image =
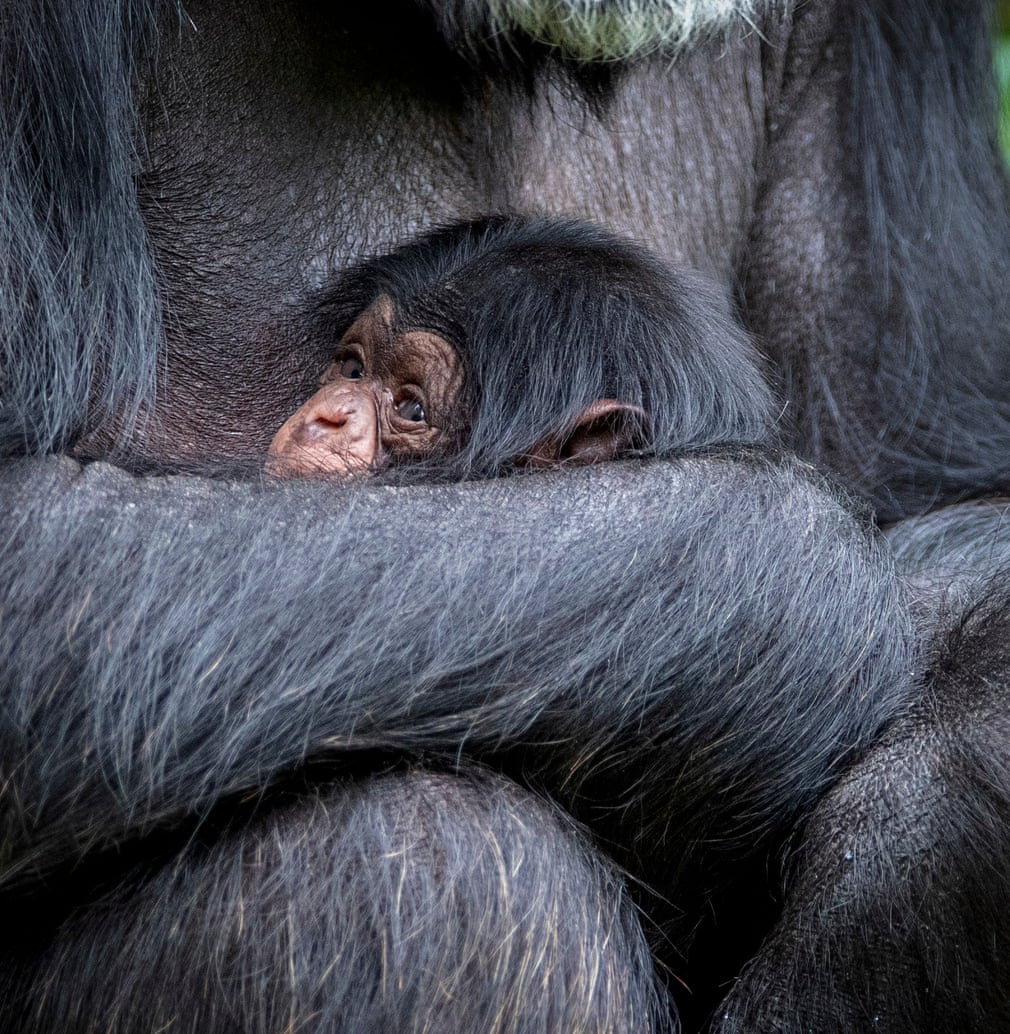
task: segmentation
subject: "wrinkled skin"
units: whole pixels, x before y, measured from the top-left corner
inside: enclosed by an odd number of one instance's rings
[[[416,480],[478,480],[532,467],[574,466],[631,456],[662,456],[694,446],[767,443],[773,436],[772,402],[753,343],[723,308],[718,290],[691,272],[670,268],[636,244],[586,222],[499,215],[442,227],[341,273],[307,317],[319,336],[341,336],[318,390],[280,429],[271,444],[265,470],[272,476],[357,476],[412,467]],[[718,397],[698,399],[718,383]]]
[[[1010,879],[1005,508],[972,529],[972,579],[950,577],[944,531],[962,548],[963,496],[1010,491],[1006,184],[993,141],[985,12],[979,4],[784,2],[759,10],[758,26],[611,67],[571,67],[528,39],[473,64],[412,7],[201,0],[164,12],[135,77],[142,145],[129,172],[154,260],[165,335],[146,354],[158,391],[101,382],[142,351],[112,299],[129,277],[100,278],[127,250],[95,243],[112,198],[87,177],[89,108],[68,102],[75,131],[18,116],[24,89],[0,97],[11,158],[51,163],[30,183],[41,231],[23,215],[4,265],[5,442],[0,583],[0,876],[12,930],[0,947],[3,1031],[505,1031],[666,1030],[678,1012],[687,1031],[1004,1030],[1010,1005],[1005,895]],[[259,460],[279,426],[311,396],[336,344],[306,331],[305,302],[341,268],[434,224],[508,208],[598,220],[717,280],[769,356],[787,446],[833,474],[892,527],[885,545],[856,506],[792,459],[730,449],[658,462],[451,487],[274,486],[190,475],[144,476],[45,452],[181,468]],[[43,234],[73,292],[104,291],[79,311],[122,333],[97,347],[83,329],[62,352],[96,347],[95,380],[71,378],[28,331],[50,313],[55,341],[66,290],[37,302],[30,275],[49,253],[31,235]],[[44,85],[70,71],[16,59],[85,5],[33,12],[1,41],[6,69]],[[66,206],[47,205],[65,163]],[[37,381],[19,375],[22,354],[43,370]],[[899,521],[930,509],[933,526]]]
[[[439,424],[458,418],[456,401],[462,376],[459,359],[452,345],[437,333],[418,329],[396,334],[391,325],[394,310],[389,298],[379,298],[349,329],[336,349],[337,357],[324,371],[319,390],[282,425],[269,446],[267,471],[277,476],[360,475],[382,466],[392,454],[421,458],[435,450],[442,433]]]
[[[349,262],[389,248],[423,227],[504,208],[585,217],[643,241],[668,260],[711,274],[731,292],[742,283],[744,316],[775,363],[788,402],[785,417],[799,451],[839,472],[891,516],[923,507],[979,483],[978,438],[956,427],[960,411],[974,406],[959,369],[985,352],[978,389],[991,394],[1002,421],[1006,358],[986,342],[1006,339],[1008,320],[1006,293],[958,267],[959,246],[982,248],[975,227],[989,220],[986,193],[974,190],[958,220],[926,238],[921,290],[948,301],[948,346],[937,352],[930,375],[910,390],[897,387],[908,365],[900,339],[911,332],[892,302],[874,300],[883,276],[867,246],[867,209],[854,199],[861,172],[849,138],[847,21],[828,3],[776,6],[756,32],[734,30],[731,46],[718,39],[677,56],[641,61],[618,76],[599,116],[550,63],[534,78],[530,99],[516,102],[508,75],[469,75],[421,24],[405,23],[402,36],[386,32],[382,14],[361,14],[347,27],[334,16],[279,1],[255,4],[189,4],[182,25],[168,15],[155,68],[146,77],[144,129],[149,153],[139,181],[140,203],[166,286],[168,370],[155,420],[139,444],[140,452],[159,458],[262,457],[276,428],[304,401],[333,344],[304,337],[297,316],[301,298]],[[946,473],[908,473],[908,428],[918,426],[920,448]],[[921,285],[892,258],[891,288]],[[1004,432],[1002,422],[986,430],[996,458]],[[967,148],[961,140],[944,138],[926,152]],[[998,264],[1006,255],[996,227],[991,255]],[[203,400],[219,391],[224,404],[209,409]],[[927,314],[924,332],[932,339],[936,322]]]
[[[578,91],[548,75],[537,85],[530,105],[510,101],[511,85],[501,76],[455,86],[448,54],[445,82],[431,82],[432,60],[410,33],[391,39],[365,21],[355,32],[279,0],[275,3],[188,5],[197,33],[187,22],[168,36],[169,52],[162,48],[147,130],[151,158],[139,185],[145,220],[166,277],[175,333],[168,333],[169,368],[157,426],[150,428],[141,448],[160,457],[262,457],[276,428],[295,410],[328,360],[332,342],[305,341],[288,313],[298,311],[298,299],[348,262],[388,249],[423,227],[504,208],[581,216],[642,239],[667,259],[714,273],[726,284],[745,247],[757,189],[753,171],[765,146],[760,128],[778,95],[759,100],[761,77],[778,80],[784,50],[772,56],[752,34],[718,62],[715,82],[705,77],[718,43],[669,70],[661,59],[630,71],[610,102],[605,122],[592,115]],[[693,125],[712,122],[697,113],[708,105],[735,113],[734,124],[693,142]],[[201,400],[216,390],[242,396],[211,414]],[[213,217],[193,204],[213,192]],[[256,378],[234,384],[235,364]],[[613,190],[613,182],[627,184],[630,199]],[[200,256],[197,264],[175,262],[176,256]],[[235,39],[249,39],[250,51],[236,50]],[[786,24],[769,27],[783,41]],[[256,116],[234,119],[236,109]]]

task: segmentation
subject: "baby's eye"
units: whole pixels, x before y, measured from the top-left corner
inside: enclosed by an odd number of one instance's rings
[[[340,376],[346,379],[356,380],[362,378],[365,372],[362,361],[356,357],[349,357],[342,360],[339,364],[339,370]]]
[[[423,422],[427,419],[424,407],[420,400],[412,398],[406,398],[396,406],[396,413],[402,418],[414,422]]]

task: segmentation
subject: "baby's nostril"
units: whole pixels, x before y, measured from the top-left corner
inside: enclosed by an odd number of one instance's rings
[[[349,419],[348,414],[342,411],[325,415],[317,415],[311,423],[315,425],[319,425],[323,430],[338,430],[345,427],[348,423]]]

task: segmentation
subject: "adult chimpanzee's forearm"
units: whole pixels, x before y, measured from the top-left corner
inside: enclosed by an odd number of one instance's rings
[[[515,759],[593,822],[589,804],[643,804],[626,833],[644,843],[673,824],[694,841],[712,824],[735,831],[734,845],[791,820],[819,794],[845,759],[902,707],[910,682],[910,627],[889,567],[864,529],[803,470],[756,459],[708,458],[435,488],[295,484],[268,488],[185,477],[138,479],[107,465],[53,458],[7,462],[3,474],[0,658],[3,861],[9,879],[205,810],[230,793],[256,789],[308,758],[376,748]]]

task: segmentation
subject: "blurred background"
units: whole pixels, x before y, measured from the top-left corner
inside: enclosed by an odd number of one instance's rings
[[[996,67],[1000,93],[1000,139],[1004,154],[1010,161],[1010,0],[1000,0],[998,6],[996,40]]]

